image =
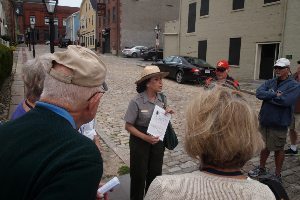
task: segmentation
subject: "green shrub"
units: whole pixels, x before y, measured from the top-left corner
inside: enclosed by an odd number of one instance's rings
[[[118,170],[118,174],[120,175],[124,175],[129,173],[130,172],[130,168],[128,166],[124,165],[122,165]]]
[[[11,46],[9,47],[11,51],[16,51],[16,46]]]
[[[5,79],[11,74],[13,63],[13,51],[9,48],[1,44],[0,45],[0,89]]]

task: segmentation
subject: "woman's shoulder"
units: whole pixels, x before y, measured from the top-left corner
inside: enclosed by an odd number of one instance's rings
[[[148,198],[145,199],[158,199],[156,198],[149,198],[153,196],[158,196],[163,197],[161,199],[195,199],[194,197],[202,196],[209,193],[206,192],[214,190],[214,194],[209,196],[210,198],[217,199],[235,199],[238,197],[242,197],[246,198],[263,200],[266,199],[275,199],[275,198],[269,187],[255,180],[235,179],[216,176],[211,175],[198,171],[190,173],[177,175],[165,175],[157,177],[151,184],[147,194]],[[231,188],[230,192],[224,188]],[[227,198],[223,198],[225,193]]]
[[[137,102],[143,100],[144,98],[144,92],[140,93],[139,93],[134,96],[131,101]]]

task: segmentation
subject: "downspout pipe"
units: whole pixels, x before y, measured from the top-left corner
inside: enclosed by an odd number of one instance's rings
[[[285,33],[286,24],[287,12],[288,0],[286,0],[284,1],[283,10],[283,20],[281,34],[281,39],[280,54],[281,56],[279,57],[283,57],[284,43],[285,37],[284,39]]]
[[[179,28],[178,26],[178,55],[182,54],[181,53],[180,51],[181,47],[181,20],[182,6],[182,1],[184,0],[180,0],[179,11],[179,18],[178,22],[179,20],[178,24]]]

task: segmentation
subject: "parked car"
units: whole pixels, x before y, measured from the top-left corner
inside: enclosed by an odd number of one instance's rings
[[[63,48],[61,47],[66,47],[71,44],[71,40],[69,39],[63,38],[62,37],[59,41],[58,47]]]
[[[150,48],[146,50],[141,50],[141,56],[144,60],[148,60],[150,59],[154,61],[156,60],[160,60],[163,59],[163,49],[157,49],[157,53],[156,50],[153,46],[152,48]],[[157,55],[157,59],[156,57]]]
[[[209,77],[211,77],[215,76],[215,67],[212,66],[205,61],[194,57],[182,56],[170,56],[163,59],[163,60],[152,63],[152,64],[157,66],[159,67],[161,71],[166,72],[170,72],[169,73],[168,77],[176,80],[176,82],[181,83],[185,82],[186,81],[197,81],[200,83],[204,81]]]
[[[147,47],[143,46],[134,46],[132,47],[125,47],[122,51],[123,55],[127,57],[133,57],[135,58],[140,56],[141,52],[141,50],[149,49]]]

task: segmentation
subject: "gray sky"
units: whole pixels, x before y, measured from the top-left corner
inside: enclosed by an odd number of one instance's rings
[[[58,0],[58,5],[65,6],[76,7],[80,7],[80,5],[82,1],[83,0]]]

